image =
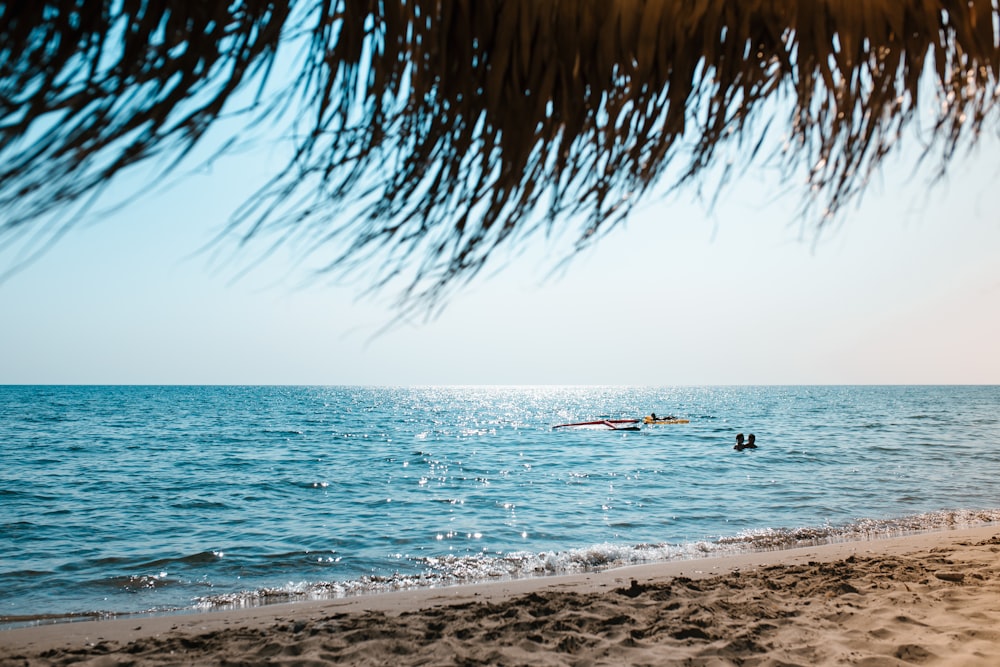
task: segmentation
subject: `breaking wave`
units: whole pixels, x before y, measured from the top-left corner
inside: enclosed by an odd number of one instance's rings
[[[428,557],[416,559],[426,569],[418,574],[395,574],[384,576],[365,576],[354,580],[326,582],[291,582],[283,586],[235,592],[196,598],[195,608],[201,610],[233,609],[297,601],[334,599],[407,590],[592,572],[634,565],[782,550],[827,544],[885,539],[929,532],[1000,524],[1000,509],[942,511],[889,519],[862,519],[847,525],[832,525],[784,529],[750,530],[711,541],[698,541],[678,545],[664,544],[623,545],[607,543],[579,549],[533,553],[527,552]]]

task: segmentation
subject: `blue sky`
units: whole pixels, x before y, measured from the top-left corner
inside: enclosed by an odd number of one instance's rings
[[[393,292],[366,295],[363,282],[338,285],[310,278],[310,265],[284,249],[243,274],[249,255],[228,242],[199,253],[225,223],[229,214],[281,159],[265,141],[253,150],[153,186],[136,173],[112,192],[145,191],[118,210],[93,213],[39,259],[0,283],[0,383],[598,384],[1000,383],[1000,262],[1000,217],[996,205],[998,141],[988,137],[974,154],[957,158],[945,180],[931,187],[929,172],[912,173],[913,154],[903,153],[888,161],[860,204],[847,210],[840,224],[817,236],[810,222],[796,219],[800,190],[759,169],[745,173],[712,210],[686,195],[647,200],[627,223],[552,275],[568,248],[533,239],[453,297],[439,317],[382,328],[394,318]]]

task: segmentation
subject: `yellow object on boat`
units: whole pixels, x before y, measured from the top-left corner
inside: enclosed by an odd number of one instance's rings
[[[643,417],[643,423],[656,425],[663,424],[685,424],[690,423],[691,420],[674,418],[664,419],[659,418],[655,419],[649,416]]]

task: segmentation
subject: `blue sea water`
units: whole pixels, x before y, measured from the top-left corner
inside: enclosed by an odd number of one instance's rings
[[[283,387],[0,386],[0,626],[46,619],[217,608],[424,586],[541,575],[745,550],[879,536],[1000,520],[1000,386],[593,387]],[[690,419],[689,424],[645,426],[636,432],[552,427],[556,424],[602,417],[639,417],[652,411]],[[757,450],[733,451],[736,432],[756,434]]]

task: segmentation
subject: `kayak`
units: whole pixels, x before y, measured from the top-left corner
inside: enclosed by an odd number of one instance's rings
[[[643,418],[643,424],[661,425],[662,424],[687,424],[691,421],[687,419],[673,418],[655,419],[655,420],[648,416]]]
[[[551,427],[554,429],[568,427],[601,427],[613,430],[624,430],[635,431],[639,430],[638,419],[603,419],[590,421],[561,424]]]

